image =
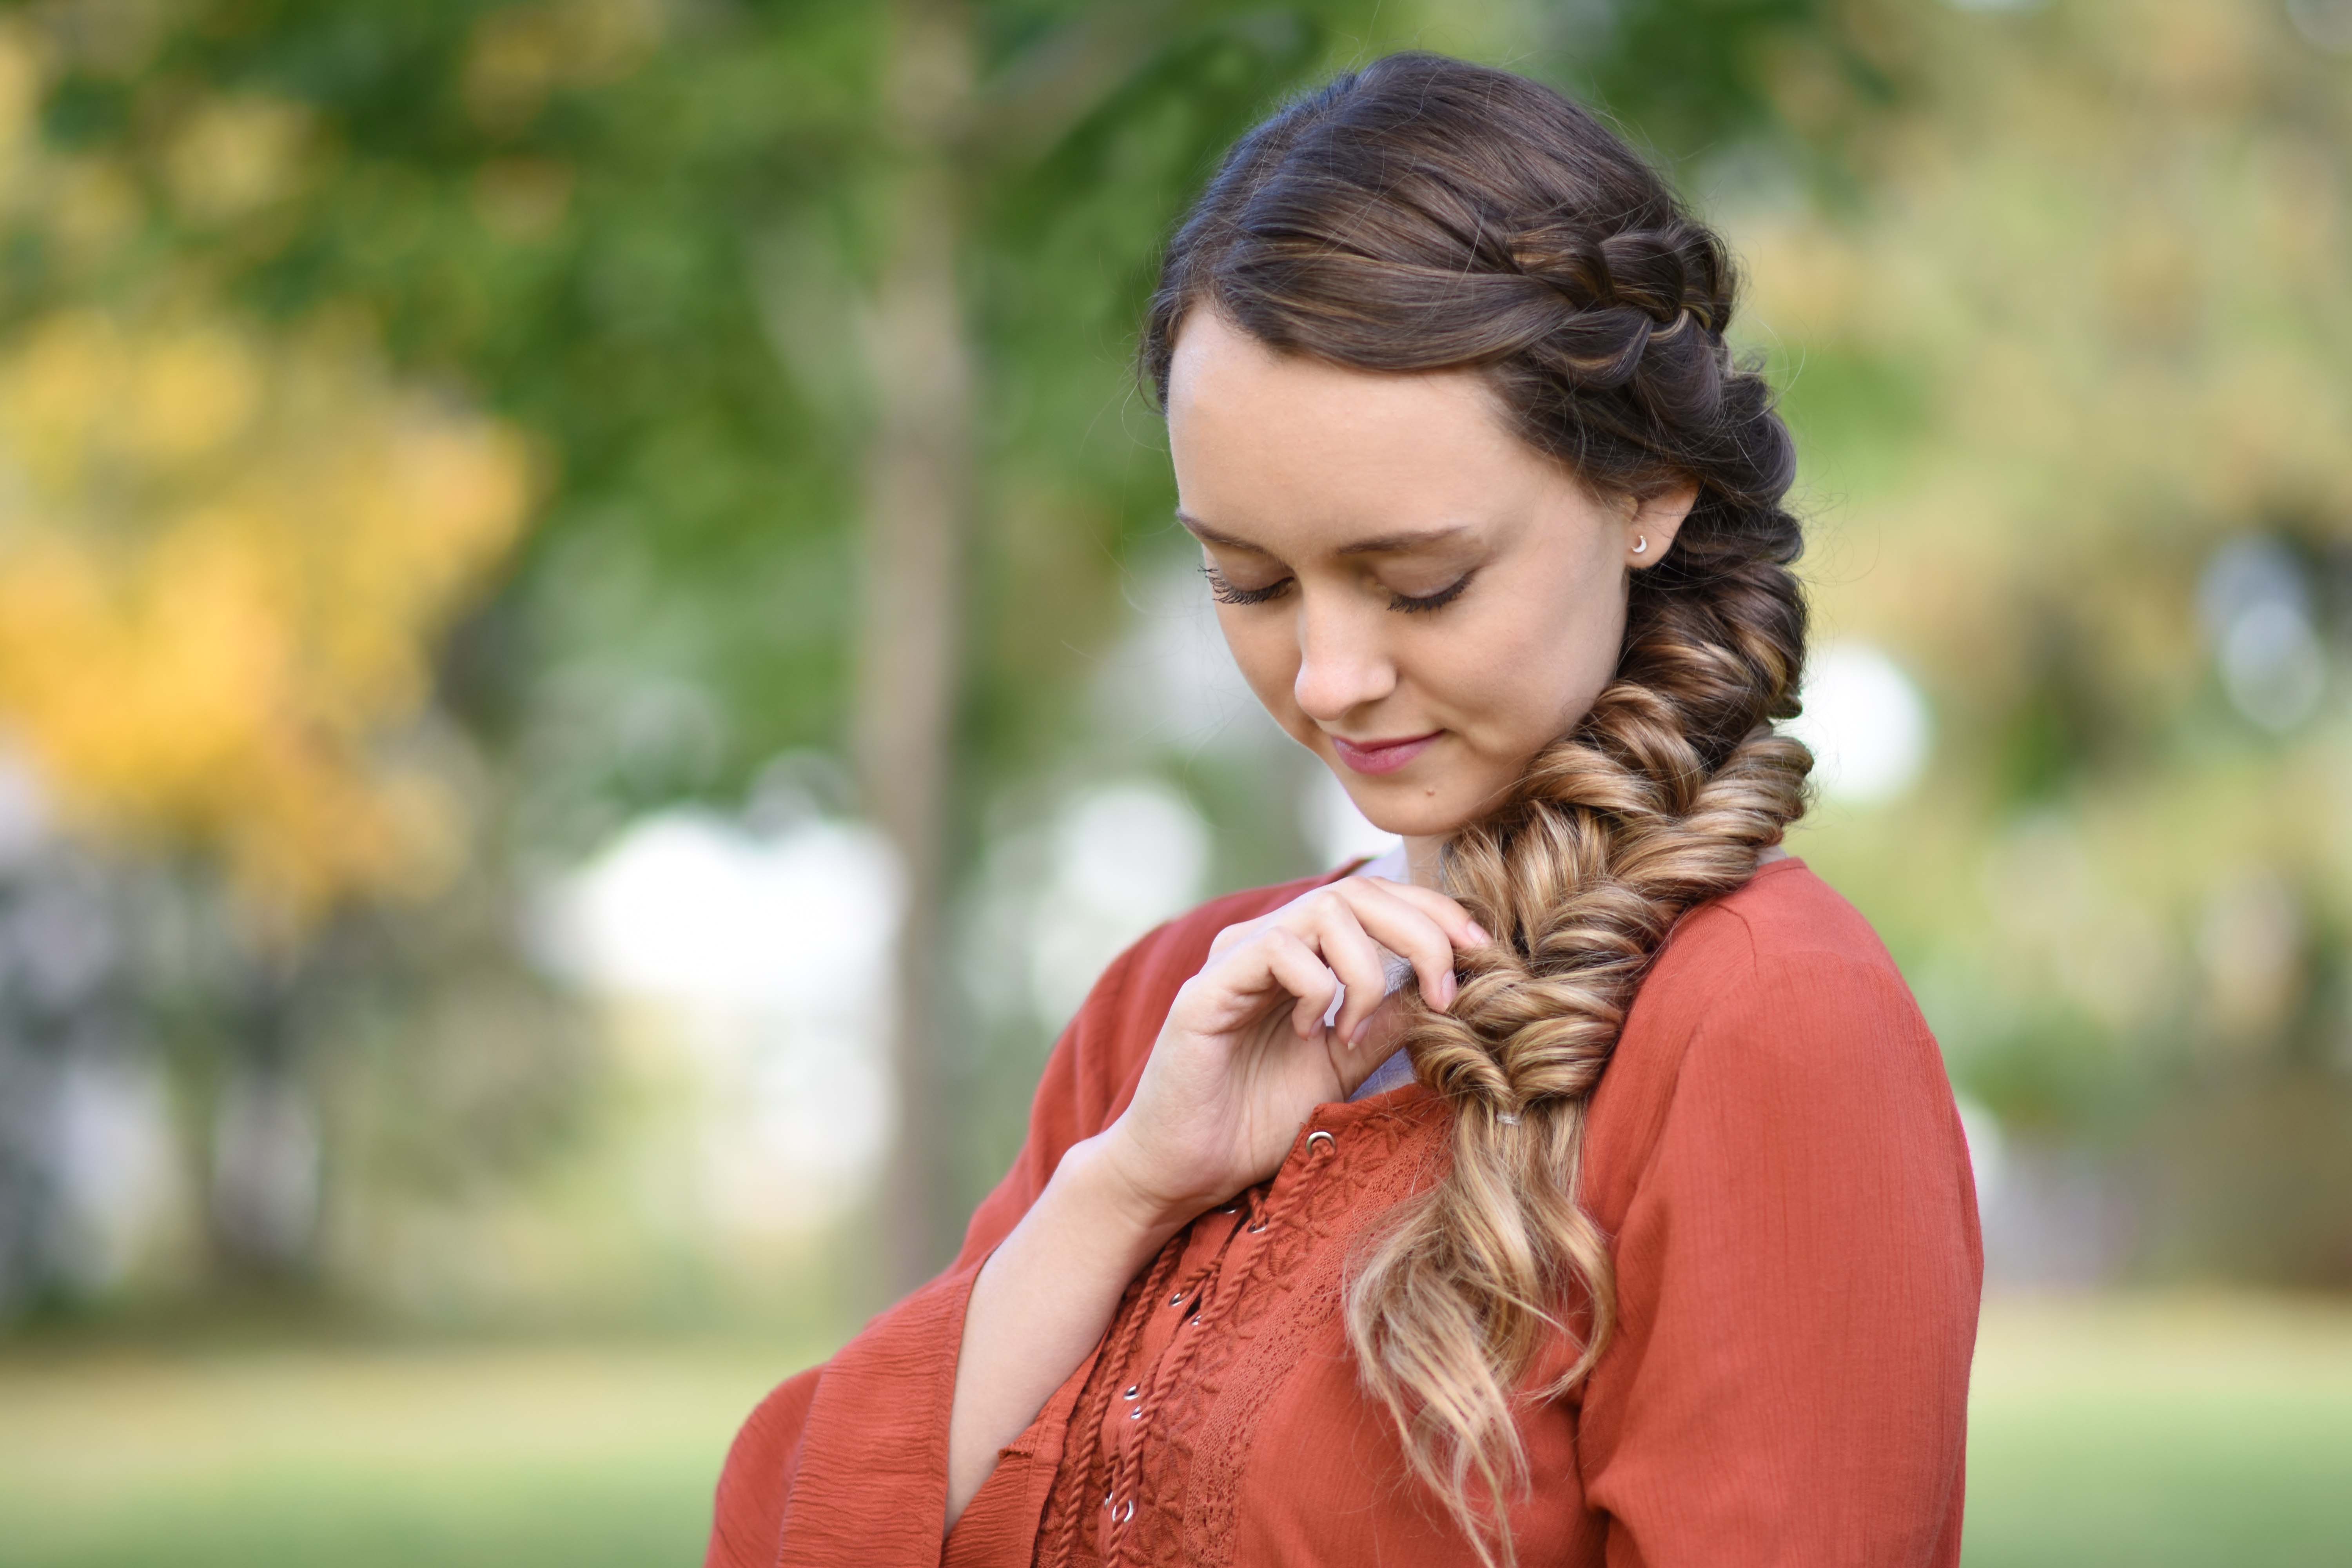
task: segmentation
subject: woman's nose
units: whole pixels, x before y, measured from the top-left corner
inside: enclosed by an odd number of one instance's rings
[[[1367,625],[1368,617],[1349,613],[1349,606],[1318,606],[1305,595],[1298,612],[1299,661],[1293,694],[1302,711],[1320,724],[1337,723],[1353,710],[1388,696],[1396,685],[1396,672],[1374,622]]]

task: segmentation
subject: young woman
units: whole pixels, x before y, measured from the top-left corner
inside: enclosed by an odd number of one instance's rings
[[[1238,1564],[1950,1565],[1958,1560],[1966,1391],[1981,1269],[1967,1155],[1935,1043],[1866,922],[1780,847],[1811,760],[1772,725],[1795,714],[1804,636],[1789,440],[1760,379],[1726,349],[1734,281],[1723,248],[1640,159],[1583,111],[1524,79],[1428,56],[1398,56],[1338,79],[1238,144],[1169,248],[1141,357],[1166,411],[1181,506],[1234,656],[1267,709],[1405,848],[1394,864],[1221,899],[1150,933],[1112,964],[1054,1051],[1019,1162],[977,1213],[957,1265],[758,1408],[721,1477],[710,1563],[817,1565]]]

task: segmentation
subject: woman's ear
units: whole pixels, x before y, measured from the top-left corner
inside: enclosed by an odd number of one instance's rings
[[[1681,525],[1696,503],[1699,489],[1695,482],[1686,481],[1637,500],[1624,524],[1626,557],[1630,565],[1639,570],[1654,564],[1664,556]]]

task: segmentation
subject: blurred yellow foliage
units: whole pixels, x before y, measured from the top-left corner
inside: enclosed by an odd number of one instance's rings
[[[16,323],[0,341],[0,731],[34,756],[68,819],[163,852],[196,852],[222,862],[264,929],[294,934],[348,897],[417,893],[446,879],[465,839],[452,785],[400,743],[429,701],[433,643],[511,546],[529,512],[532,467],[518,434],[458,405],[399,386],[379,364],[367,332],[344,321],[272,337],[214,307],[203,278],[166,272],[137,301],[54,309]],[[55,27],[0,19],[0,205],[33,226],[68,265],[96,274],[150,222],[141,182],[112,158],[45,148],[33,120],[54,73],[143,58],[143,31],[107,34],[83,5]],[[311,121],[296,105],[245,92],[177,99],[158,168],[172,207],[199,223],[242,223],[297,189]]]
[[[393,385],[350,331],[274,343],[216,319],[125,320],[87,309],[46,316],[0,347],[0,715],[37,758],[70,813],[99,828],[217,852],[259,912],[297,928],[349,894],[422,891],[446,877],[461,837],[449,794],[430,771],[390,755],[384,738],[418,714],[429,694],[431,641],[509,547],[528,514],[531,468],[520,437],[495,423]]]
[[[494,133],[511,134],[530,124],[555,89],[568,85],[591,85],[614,79],[639,62],[659,39],[663,18],[659,0],[547,0],[541,4],[510,5],[487,13],[476,25],[461,82],[465,103],[478,124]]]
[[[2352,518],[2352,382],[2342,371],[2352,340],[2344,110],[2312,104],[2293,35],[2247,0],[2170,0],[2070,11],[2061,44],[1988,16],[1952,12],[1916,20],[1927,110],[1898,119],[1870,152],[1879,195],[1861,214],[1785,207],[1738,226],[1762,321],[1801,354],[1853,353],[1897,368],[1922,389],[1917,428],[1859,432],[1874,457],[1906,447],[1912,463],[1842,499],[1907,542],[1895,572],[1916,563],[1934,577],[1892,596],[1886,570],[1833,597],[1836,613],[1917,647],[1923,613],[1957,668],[1973,670],[1988,639],[1980,605],[1952,603],[1949,551],[1990,547],[2002,559],[2005,608],[2021,609],[2012,572],[2055,580],[2173,521],[2209,539],[2291,515]],[[2066,580],[2076,596],[2145,595],[2152,574],[2137,569]]]
[[[214,100],[199,107],[175,138],[164,166],[178,205],[191,216],[203,221],[226,222],[241,218],[290,192],[297,179],[309,120],[296,106],[263,98],[242,96]]]

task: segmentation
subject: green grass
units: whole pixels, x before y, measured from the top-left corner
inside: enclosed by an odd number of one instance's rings
[[[2352,1306],[2215,1299],[1996,1304],[1985,1313],[1972,1399],[1966,1568],[2322,1568],[2352,1564]]]
[[[780,1346],[688,1343],[620,1346],[18,1352],[0,1358],[0,1568],[275,1568],[281,1565],[599,1568],[698,1563],[712,1481],[731,1430],[761,1392],[809,1357]],[[1968,1567],[2293,1568],[2352,1562],[2352,1308],[2232,1300],[1997,1303],[1986,1313],[1973,1405]]]
[[[735,1427],[766,1388],[811,1357],[781,1347],[691,1345],[398,1349],[150,1355],[80,1352],[44,1363],[0,1362],[0,1563],[9,1568],[214,1568],[286,1565],[612,1568],[698,1563],[718,1466]]]

